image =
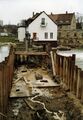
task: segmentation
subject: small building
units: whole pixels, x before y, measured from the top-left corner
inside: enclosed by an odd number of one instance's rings
[[[18,29],[18,40],[21,42],[23,42],[25,37],[25,26],[19,26]]]

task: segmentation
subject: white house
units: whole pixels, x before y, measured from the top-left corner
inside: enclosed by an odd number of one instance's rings
[[[43,42],[41,41],[46,42],[48,42],[53,41],[51,42],[55,41],[53,42],[57,41],[57,26],[55,22],[43,11],[43,12],[35,14],[34,16],[33,14],[33,17],[28,19],[27,21],[27,25],[26,30],[27,31],[31,34],[31,39],[33,39],[33,41]],[[25,28],[19,27],[18,32],[18,37],[19,35],[18,39],[21,41],[23,41],[24,37],[25,39],[24,33],[25,35]]]
[[[36,41],[57,41],[57,26],[45,12],[41,12],[38,16],[36,16],[34,20],[31,22],[27,28],[27,31],[31,34],[31,38]]]

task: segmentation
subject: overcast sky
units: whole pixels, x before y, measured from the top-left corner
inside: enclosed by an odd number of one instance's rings
[[[20,22],[21,19],[27,19],[27,18],[32,16],[32,12],[34,11],[35,12],[46,11],[47,14],[52,13],[50,12],[57,13],[64,13],[65,11],[72,12],[76,12],[83,13],[83,0],[0,0],[0,19],[3,20],[4,24],[10,24],[8,23],[14,24],[18,24],[16,23]]]

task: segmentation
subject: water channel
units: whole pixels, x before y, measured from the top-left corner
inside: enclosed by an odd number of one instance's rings
[[[3,46],[4,45],[0,46],[0,62],[4,61],[5,60],[5,56],[6,58],[9,54],[9,47],[10,49],[9,45],[5,45]]]
[[[75,54],[76,55],[76,59],[75,64],[80,68],[83,70],[83,49],[71,49],[73,50],[63,51],[58,51],[59,54],[65,56],[72,56],[70,55]]]

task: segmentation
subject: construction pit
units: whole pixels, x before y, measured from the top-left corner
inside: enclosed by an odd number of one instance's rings
[[[7,120],[82,120],[83,118],[83,117],[80,111],[80,108],[78,107],[74,104],[74,100],[73,98],[68,96],[68,91],[62,88],[62,85],[58,77],[56,79],[53,77],[51,68],[49,68],[45,65],[38,67],[40,66],[32,67],[31,66],[24,64],[26,65],[21,65],[17,66],[14,72],[13,82],[12,83],[12,87],[10,95],[8,108],[7,113]]]

